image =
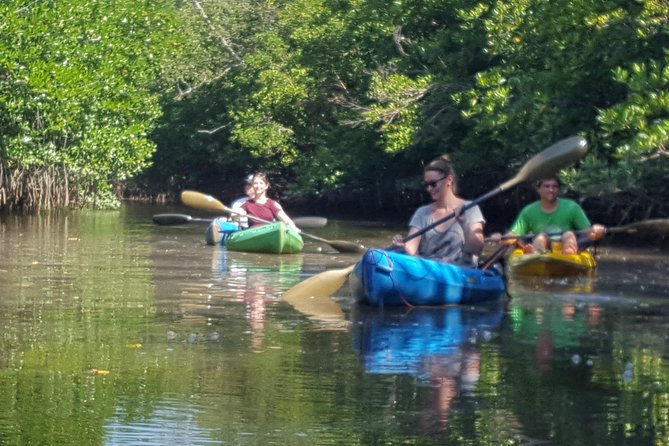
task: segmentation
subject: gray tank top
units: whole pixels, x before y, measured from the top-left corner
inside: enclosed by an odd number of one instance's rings
[[[418,250],[418,255],[422,257],[449,263],[476,266],[477,258],[471,254],[463,251],[464,243],[464,234],[461,226],[457,221],[446,230],[442,232],[438,231],[434,228],[422,235]],[[432,212],[432,205],[425,205],[416,210],[410,221],[409,226],[419,229],[423,228],[433,223]],[[465,212],[466,224],[470,225],[479,222],[486,223],[479,206],[474,206]],[[471,201],[465,201],[466,205]]]

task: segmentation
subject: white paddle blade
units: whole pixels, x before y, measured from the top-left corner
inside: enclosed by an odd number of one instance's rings
[[[499,188],[502,192],[521,182],[541,179],[556,174],[562,169],[569,166],[583,158],[587,151],[587,141],[583,138],[579,136],[574,136],[560,141],[556,143],[529,159],[515,177],[500,185]]]
[[[305,216],[301,217],[296,217],[292,219],[298,227],[303,228],[311,229],[312,228],[321,228],[327,226],[327,218],[323,217],[313,216]]]

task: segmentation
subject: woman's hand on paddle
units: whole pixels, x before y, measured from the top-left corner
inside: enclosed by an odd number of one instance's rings
[[[392,250],[402,251],[409,255],[417,255],[420,243],[422,237],[412,235],[420,230],[416,227],[410,227],[409,231],[407,236],[405,237],[399,234],[395,235],[392,240]]]
[[[404,238],[401,234],[397,234],[393,236],[392,240],[392,244],[393,248],[404,248],[405,243],[404,242]]]

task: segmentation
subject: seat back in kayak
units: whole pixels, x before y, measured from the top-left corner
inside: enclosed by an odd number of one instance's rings
[[[236,223],[221,217],[212,220],[205,232],[205,240],[208,245],[216,245],[223,244],[229,235],[239,230],[239,225]]]

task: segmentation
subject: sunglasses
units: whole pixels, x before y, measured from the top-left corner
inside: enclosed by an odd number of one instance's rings
[[[423,185],[426,189],[430,189],[435,188],[438,183],[443,180],[447,178],[447,176],[445,176],[441,178],[436,180],[430,181],[423,181]]]

